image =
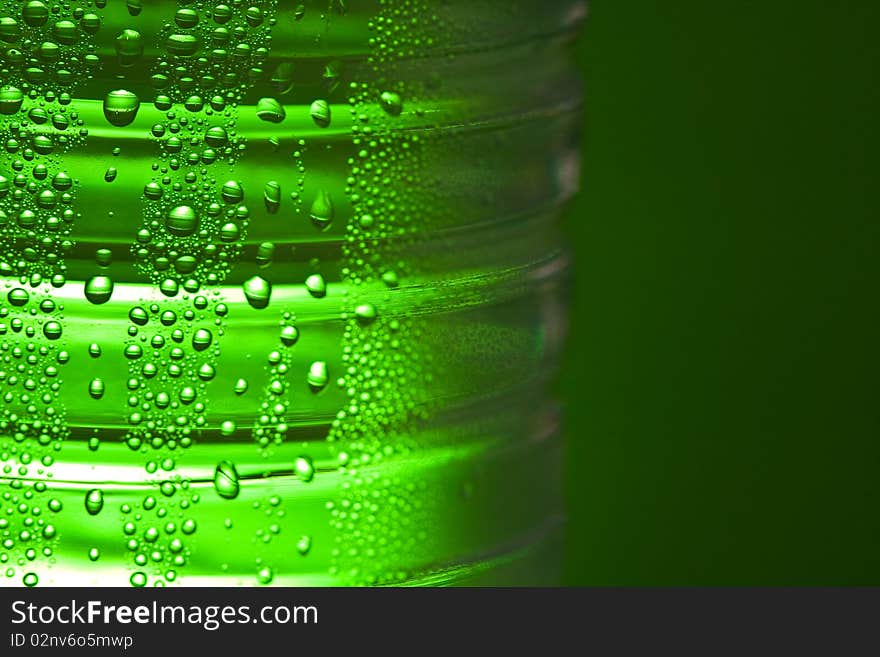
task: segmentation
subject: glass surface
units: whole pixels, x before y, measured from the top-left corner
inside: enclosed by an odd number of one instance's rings
[[[576,142],[580,97],[569,49],[585,12],[578,0],[443,1],[188,2],[0,1],[0,272],[4,284],[0,305],[0,539],[4,585],[149,585],[546,584],[556,582],[562,521],[558,411],[548,391],[564,336],[566,256],[555,224],[578,179]]]

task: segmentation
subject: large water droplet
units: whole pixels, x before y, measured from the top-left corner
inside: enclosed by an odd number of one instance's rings
[[[259,583],[263,585],[267,585],[271,583],[274,577],[274,574],[271,568],[267,566],[263,566],[265,567],[260,568],[257,574],[257,579]]]
[[[380,103],[382,107],[389,115],[396,116],[401,114],[403,107],[401,97],[395,93],[387,91],[381,93],[380,98]]]
[[[334,217],[334,207],[330,195],[325,190],[319,191],[315,200],[312,204],[310,211],[310,218],[313,224],[321,230],[326,230],[330,225]]]
[[[314,101],[310,107],[310,115],[316,125],[323,128],[328,127],[331,123],[331,109],[329,104],[326,100],[320,99],[315,101]]]
[[[149,319],[146,311],[143,307],[137,306],[131,308],[129,312],[129,319],[134,323],[141,326],[148,324]]]
[[[236,181],[230,180],[223,184],[221,191],[221,196],[226,203],[233,204],[241,202],[244,196],[244,192],[240,184]]]
[[[197,351],[202,351],[210,347],[213,338],[212,333],[208,330],[200,327],[193,335],[192,342],[193,348]]]
[[[355,315],[359,322],[366,324],[370,323],[376,319],[377,313],[375,306],[368,303],[357,305],[355,311]]]
[[[280,336],[280,339],[283,344],[287,346],[292,346],[299,340],[299,330],[294,326],[289,325],[282,328]]]
[[[7,298],[11,305],[20,307],[28,303],[29,299],[29,294],[24,288],[15,288],[8,293]]]
[[[23,103],[24,96],[22,91],[16,87],[6,86],[0,89],[0,114],[7,115],[12,115],[19,111]]]
[[[313,393],[320,392],[327,384],[329,380],[327,365],[325,361],[315,361],[310,367],[307,377],[307,382]]]
[[[142,55],[144,51],[143,41],[140,33],[133,29],[126,28],[115,38],[115,47],[119,63],[123,67],[133,66]]]
[[[30,0],[22,10],[22,17],[25,23],[33,27],[44,25],[47,21],[49,13],[49,9],[44,3],[39,0]]]
[[[301,456],[296,458],[294,465],[294,470],[298,478],[304,482],[309,482],[314,478],[315,470],[312,460],[306,456]]]
[[[177,25],[182,28],[190,28],[194,26],[198,23],[199,17],[198,13],[194,10],[189,8],[182,8],[177,11],[174,18]]]
[[[259,276],[254,276],[245,281],[243,285],[243,290],[246,298],[250,305],[258,310],[267,307],[270,300],[272,287],[270,282]]]
[[[274,98],[260,98],[257,103],[256,110],[257,115],[261,120],[273,123],[281,123],[286,117],[286,113],[282,104]]]
[[[102,275],[98,275],[90,278],[86,283],[84,289],[85,296],[87,300],[94,304],[102,304],[108,301],[112,295],[114,287],[113,281],[107,276]]]
[[[101,512],[104,504],[104,499],[103,492],[99,489],[90,489],[85,496],[85,507],[88,513],[94,516]]]
[[[326,282],[324,278],[321,274],[313,274],[308,277],[305,282],[306,287],[311,295],[314,297],[319,298],[326,296],[327,290]]]
[[[290,62],[281,62],[276,68],[271,77],[271,82],[278,94],[283,95],[289,93],[293,87],[294,65]]]
[[[174,235],[183,237],[191,235],[195,232],[198,227],[198,218],[195,211],[192,207],[186,205],[182,205],[174,208],[168,212],[165,225],[168,232]]]
[[[172,34],[166,39],[165,46],[170,53],[181,57],[188,57],[197,53],[200,47],[199,39],[195,35],[178,33]]]
[[[52,320],[47,322],[43,326],[43,332],[45,337],[50,340],[55,340],[62,336],[62,325],[58,321]]]
[[[228,141],[228,135],[225,129],[220,126],[214,126],[209,128],[204,137],[205,143],[215,148],[225,146]]]
[[[235,467],[230,461],[221,461],[216,467],[214,479],[214,487],[218,495],[226,499],[233,499],[238,496],[240,490],[239,477]]]
[[[90,396],[95,399],[99,399],[102,398],[105,392],[105,385],[104,381],[100,378],[94,378],[90,383],[88,389]]]
[[[277,213],[280,207],[281,199],[281,187],[279,183],[273,180],[266,183],[264,187],[264,201],[267,211],[271,214]]]
[[[123,127],[132,123],[137,115],[140,105],[138,97],[132,92],[125,90],[115,90],[108,93],[105,98],[103,104],[103,109],[104,115],[108,122],[117,127]]]

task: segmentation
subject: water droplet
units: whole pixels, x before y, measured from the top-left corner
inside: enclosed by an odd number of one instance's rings
[[[324,278],[321,274],[313,274],[308,277],[305,282],[305,285],[309,292],[313,297],[320,298],[326,296],[327,290],[326,282]]]
[[[91,489],[86,493],[85,500],[85,507],[88,513],[94,516],[101,512],[104,502],[103,492],[99,489]]]
[[[228,141],[228,135],[225,129],[220,126],[214,126],[209,128],[205,135],[204,139],[207,144],[213,147],[218,148],[226,145]]]
[[[93,562],[97,561],[100,557],[100,553],[99,548],[93,547],[88,550],[88,558]]]
[[[276,248],[274,243],[270,242],[263,242],[258,247],[255,259],[257,263],[261,268],[268,267],[272,263],[275,253]]]
[[[68,20],[60,20],[55,23],[53,27],[53,33],[55,38],[61,43],[67,45],[72,45],[76,43],[78,37],[76,24],[72,21]]]
[[[129,318],[133,323],[141,326],[146,325],[149,320],[146,310],[143,307],[137,306],[130,309],[129,314]]]
[[[238,238],[240,233],[239,227],[235,223],[229,222],[221,226],[219,233],[220,240],[227,243],[235,242]]]
[[[170,35],[165,42],[165,46],[169,53],[181,57],[188,57],[196,54],[200,47],[200,41],[196,35],[175,33]]]
[[[304,482],[309,482],[314,478],[315,470],[312,460],[306,456],[301,456],[296,458],[294,465],[294,470],[298,478]]]
[[[166,218],[166,229],[173,235],[183,237],[191,235],[195,232],[198,227],[198,218],[194,209],[189,206],[181,205],[170,210]]]
[[[215,368],[211,365],[207,363],[203,363],[200,367],[197,374],[200,379],[204,381],[208,381],[212,380],[215,376]]]
[[[0,114],[7,115],[12,115],[19,111],[23,103],[24,96],[22,91],[15,87],[5,86],[0,89]]]
[[[240,184],[236,181],[230,180],[223,184],[221,191],[221,196],[226,203],[231,204],[239,203],[243,200],[244,192]]]
[[[22,17],[25,23],[32,27],[44,25],[47,21],[49,13],[49,9],[44,3],[39,0],[30,0],[22,10]]]
[[[380,98],[381,107],[390,115],[397,116],[401,114],[403,107],[401,97],[395,93],[386,91],[381,93]]]
[[[283,344],[287,346],[292,346],[299,340],[299,330],[294,326],[286,326],[281,329],[280,339]]]
[[[57,321],[54,320],[46,322],[43,326],[43,332],[45,337],[50,340],[54,340],[59,338],[62,334],[62,325]]]
[[[220,433],[224,436],[230,436],[234,434],[236,430],[236,423],[231,420],[227,420],[222,422],[220,426]]]
[[[290,92],[293,87],[294,65],[290,62],[281,62],[276,68],[271,77],[271,83],[279,95],[284,95]]]
[[[31,572],[24,574],[23,580],[23,584],[27,587],[33,587],[37,585],[39,580],[38,574]]]
[[[331,109],[329,104],[326,100],[320,99],[315,101],[314,101],[310,107],[310,115],[316,125],[323,128],[329,127],[331,123]]]
[[[199,18],[198,14],[195,10],[187,8],[182,8],[177,11],[174,18],[177,25],[182,28],[190,28],[195,26],[198,22]]]
[[[267,585],[271,583],[274,577],[274,574],[271,568],[267,566],[263,566],[265,567],[260,568],[257,574],[257,579],[259,583],[263,585]]]
[[[329,380],[327,365],[324,361],[314,361],[310,367],[307,377],[307,382],[313,393],[320,392],[327,384]]]
[[[376,308],[371,304],[367,303],[358,305],[355,310],[355,316],[360,322],[365,324],[370,323],[376,319],[377,315]]]
[[[84,289],[84,293],[87,300],[93,304],[99,305],[105,303],[111,298],[114,288],[114,283],[108,276],[98,275],[90,278],[86,283]]]
[[[311,538],[307,535],[302,535],[298,540],[296,544],[296,548],[300,555],[305,556],[308,554],[311,548]]]
[[[162,281],[159,287],[160,291],[167,297],[172,297],[176,296],[179,290],[179,286],[178,282],[174,279],[169,278]]]
[[[326,230],[330,225],[334,217],[334,207],[330,195],[325,190],[319,191],[315,200],[312,204],[310,211],[310,218],[313,224],[320,230]]]
[[[89,384],[88,390],[91,397],[95,399],[99,399],[102,398],[105,392],[105,385],[104,381],[100,378],[93,378]]]
[[[216,467],[214,479],[214,487],[218,495],[226,499],[233,499],[238,496],[240,490],[239,477],[235,467],[230,461],[221,461]]]
[[[328,92],[332,93],[339,87],[342,69],[342,62],[338,60],[333,60],[325,65],[322,75],[322,83],[324,87]]]
[[[234,391],[236,395],[243,395],[248,389],[248,384],[246,380],[242,378],[239,378],[234,385]]]
[[[248,302],[254,309],[261,309],[267,307],[270,300],[272,288],[271,283],[265,279],[259,276],[254,276],[245,281],[243,285],[243,291]]]
[[[139,98],[132,92],[125,90],[115,90],[108,93],[103,102],[103,109],[104,115],[108,122],[113,125],[119,127],[123,127],[132,123],[136,117],[140,106]]]
[[[7,298],[11,305],[19,307],[28,303],[29,299],[29,294],[24,288],[14,288],[8,293]]]
[[[130,577],[130,584],[134,587],[140,588],[145,586],[147,582],[147,577],[145,573],[139,571],[134,573]]]
[[[126,28],[122,30],[115,40],[115,47],[119,64],[123,67],[127,67],[135,65],[144,52],[144,47],[142,38],[140,33],[133,29]]]
[[[193,348],[197,351],[202,351],[210,347],[213,338],[212,333],[208,330],[200,327],[194,334],[192,340]]]
[[[197,395],[195,389],[189,386],[185,386],[187,387],[182,388],[178,396],[180,400],[183,404],[188,405],[192,403],[196,399]]]
[[[265,97],[258,100],[256,107],[256,114],[261,120],[273,123],[281,123],[286,117],[286,113],[282,104],[274,98]]]
[[[164,192],[161,186],[155,182],[150,182],[145,185],[144,190],[144,196],[151,200],[158,200],[163,196]]]
[[[281,187],[279,183],[273,180],[266,183],[264,187],[264,203],[267,210],[270,214],[274,214],[278,212],[281,201]]]

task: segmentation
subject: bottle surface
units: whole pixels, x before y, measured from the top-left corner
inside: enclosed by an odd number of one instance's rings
[[[585,12],[579,0],[317,0],[310,2],[4,0],[0,2],[0,520],[0,580],[5,585],[201,585],[554,584],[562,532],[559,412],[548,390],[564,339],[566,256],[556,223],[578,180],[579,84],[568,53]]]

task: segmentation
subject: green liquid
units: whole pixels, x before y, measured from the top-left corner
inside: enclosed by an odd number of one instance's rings
[[[525,584],[554,582],[561,523],[559,414],[548,391],[563,338],[566,260],[555,222],[577,179],[577,91],[567,48],[584,12],[577,1],[396,2],[108,3],[0,2],[0,135],[6,147],[0,156],[0,452],[0,564],[6,585],[170,585]]]

